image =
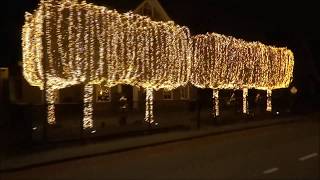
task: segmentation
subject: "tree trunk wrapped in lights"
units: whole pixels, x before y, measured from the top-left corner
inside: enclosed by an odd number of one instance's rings
[[[94,127],[93,126],[93,85],[89,84],[86,84],[84,87],[84,101],[83,118],[83,128],[85,129]]]
[[[154,122],[153,109],[153,89],[151,88],[147,88],[146,91],[146,104],[145,109],[146,107],[145,116],[144,120],[150,124],[152,124]]]
[[[47,113],[48,123],[52,125],[56,123],[55,116],[55,90],[50,87],[48,88],[46,88],[46,97],[45,97],[47,104]]]
[[[212,113],[214,117],[218,117],[219,115],[219,90],[217,89],[213,89],[213,95],[212,93],[213,103],[213,109]]]
[[[268,88],[267,93],[267,106],[266,111],[271,112],[272,110],[272,90],[269,90]]]
[[[245,114],[249,114],[248,105],[248,88],[243,88],[243,113]]]

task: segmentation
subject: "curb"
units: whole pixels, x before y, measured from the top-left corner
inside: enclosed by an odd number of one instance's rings
[[[125,146],[119,148],[111,149],[106,149],[102,152],[84,153],[80,155],[76,155],[72,157],[56,158],[54,160],[39,162],[31,163],[15,167],[0,167],[0,172],[13,172],[21,170],[43,166],[65,162],[75,160],[111,154],[123,152],[138,149],[172,143],[182,141],[186,141],[194,139],[197,139],[209,136],[218,135],[226,133],[237,132],[246,130],[250,129],[254,129],[271,126],[284,124],[289,123],[296,122],[299,117],[290,117],[288,118],[267,120],[255,122],[248,122],[230,125],[222,126],[217,129],[217,127],[214,129],[204,129],[187,131],[171,132],[167,132],[167,134],[150,134],[152,135],[160,137],[160,140],[155,142],[143,143],[133,145],[125,147]],[[162,141],[161,136],[173,134],[178,132],[178,136],[170,139],[164,138]],[[143,139],[153,138],[150,136],[144,137],[135,137],[135,140],[140,138]],[[129,140],[134,141],[133,138]],[[80,146],[76,148],[81,148]]]

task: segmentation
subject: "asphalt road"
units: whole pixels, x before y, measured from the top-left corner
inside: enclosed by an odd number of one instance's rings
[[[308,121],[285,124],[219,135],[212,136],[139,149],[118,153],[76,160],[8,173],[1,175],[3,180],[16,179],[130,179],[233,179],[231,180],[241,179],[320,179],[320,156],[319,152],[320,140],[319,121],[309,120]]]

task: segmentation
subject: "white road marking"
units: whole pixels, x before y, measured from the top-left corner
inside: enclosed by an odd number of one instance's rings
[[[308,159],[312,158],[318,155],[317,153],[313,153],[308,155],[307,155],[299,158],[299,161],[304,161]]]
[[[279,170],[279,168],[270,168],[272,169],[268,169],[263,172],[263,174],[269,174]]]

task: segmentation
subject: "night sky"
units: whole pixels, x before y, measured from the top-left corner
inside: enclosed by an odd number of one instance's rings
[[[319,20],[317,16],[319,10],[316,2],[310,1],[287,2],[269,1],[257,1],[244,3],[244,1],[232,1],[202,0],[159,0],[170,17],[178,24],[188,26],[193,34],[211,32],[215,32],[240,38],[250,41],[260,41],[266,44],[280,46],[285,46],[293,50],[295,57],[295,83],[302,87],[310,88],[310,82],[313,89],[312,91],[319,90],[320,79],[319,75],[320,65],[319,54],[318,56],[320,38],[318,34],[319,30]],[[21,60],[21,28],[23,24],[25,11],[31,11],[37,7],[38,0],[11,0],[6,3],[5,14],[1,28],[2,35],[5,43],[6,51],[1,56],[0,66],[15,66],[16,62]],[[98,5],[105,5],[116,8],[121,12],[134,9],[141,0],[87,0],[87,2],[91,2]]]

